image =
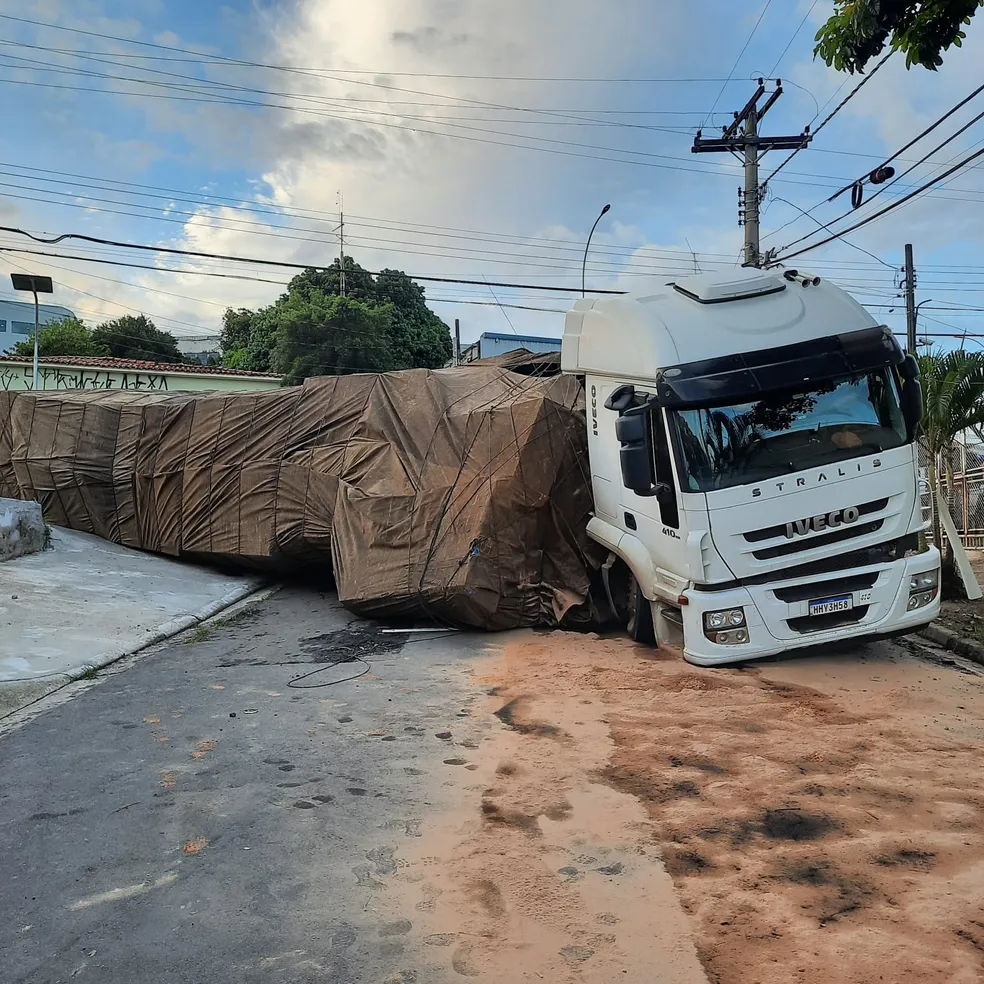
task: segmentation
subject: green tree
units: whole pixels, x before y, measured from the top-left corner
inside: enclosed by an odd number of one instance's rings
[[[278,325],[278,310],[287,300],[283,299],[275,304],[254,312],[243,309],[239,311],[227,311],[220,343],[222,352],[221,365],[228,368],[262,372],[272,371],[272,355],[276,340],[276,332]]]
[[[84,356],[88,357],[106,355],[108,351],[93,341],[93,334],[81,320],[73,317],[65,317],[41,326],[38,335],[38,348],[40,357],[57,356]],[[34,343],[32,339],[18,342],[12,351],[15,355],[33,357]]]
[[[133,316],[128,315],[105,323],[96,328],[92,334],[93,342],[102,348],[112,357],[168,363],[182,363],[184,359],[178,350],[175,338],[169,333],[160,330],[145,315]]]
[[[929,459],[929,481],[935,500],[944,502],[944,493],[953,489],[953,459],[957,442],[961,435],[969,431],[984,439],[984,352],[968,352],[961,349],[949,352],[936,351],[920,357],[920,376],[923,395],[924,413],[920,429],[920,437]],[[938,544],[942,542],[938,512],[934,510],[933,541]],[[952,575],[953,565],[952,548],[948,545],[943,565]],[[943,466],[945,483],[940,482],[939,463]]]
[[[814,55],[820,57],[827,65],[852,74],[862,71],[871,59],[879,55],[888,44],[892,50],[905,52],[907,68],[917,65],[935,71],[943,62],[942,53],[954,45],[960,47],[965,36],[964,30],[980,7],[984,6],[984,0],[835,0],[834,12],[817,33]]]
[[[315,290],[327,295],[340,295],[339,263],[337,258],[327,269],[309,269],[294,277],[288,285],[287,292],[281,299],[297,294],[305,297]],[[349,298],[371,302],[376,300],[376,284],[371,273],[363,268],[350,257],[345,256],[346,289],[345,294]]]
[[[222,353],[243,350],[248,347],[250,334],[255,313],[243,308],[236,310],[230,308],[225,311],[223,318],[223,326],[220,335],[220,344]]]
[[[295,385],[312,376],[333,375],[364,371],[373,372],[386,371],[394,367],[389,342],[393,310],[388,306],[374,306],[361,301],[311,291],[306,297],[296,293],[278,307],[276,340],[272,355],[272,364],[275,370],[285,375],[285,385]]]
[[[381,346],[348,349],[347,371],[381,371],[385,369],[436,368],[446,365],[454,349],[448,326],[427,307],[424,290],[402,271],[385,270],[375,277],[349,257],[345,257],[346,301],[354,301],[369,309],[386,313],[372,322]],[[222,345],[223,363],[226,367],[262,371],[278,370],[286,363],[283,349],[275,356],[286,319],[291,318],[292,331],[297,330],[299,313],[304,310],[307,325],[315,325],[325,317],[324,299],[340,296],[339,264],[337,260],[327,269],[308,269],[291,279],[286,291],[274,304],[255,312],[228,309],[223,320]],[[310,371],[316,364],[335,365],[338,359],[320,357],[297,363],[291,371],[293,379],[315,374]],[[309,338],[304,344],[323,344]],[[359,324],[364,328],[368,323],[363,319]],[[348,311],[345,318],[356,317]],[[336,318],[343,318],[339,308]]]
[[[447,364],[453,353],[453,345],[448,326],[427,306],[423,289],[402,271],[383,269],[378,275],[375,285],[376,302],[391,304],[394,312],[393,327],[393,341],[397,362],[403,367],[440,368]]]

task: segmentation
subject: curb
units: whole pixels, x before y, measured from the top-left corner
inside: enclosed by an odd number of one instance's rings
[[[261,596],[270,583],[264,580],[253,580],[233,589],[220,598],[194,613],[172,618],[150,631],[137,642],[109,649],[82,664],[52,673],[9,681],[5,681],[2,685],[22,685],[42,682],[62,677],[71,681],[88,670],[100,670],[118,661],[171,638],[210,619],[221,612],[254,595]]]
[[[98,657],[98,662],[89,662],[78,668],[68,671],[67,675],[71,676],[83,672],[90,667],[97,670],[166,640],[197,626],[228,608],[254,595],[262,595],[265,587],[270,586],[264,581],[253,581],[231,590],[221,598],[192,614],[180,616],[164,622],[138,643],[108,651]]]
[[[915,634],[940,647],[953,652],[973,662],[984,665],[984,646],[960,636],[952,630],[945,628],[934,623]]]
[[[245,607],[249,604],[264,600],[278,590],[278,585],[262,580],[245,584],[229,592],[219,600],[208,605],[193,614],[172,619],[164,623],[138,643],[107,651],[99,656],[97,662],[90,662],[67,672],[60,672],[21,681],[6,681],[0,687],[25,687],[50,685],[44,692],[22,704],[0,717],[0,735],[10,727],[2,722],[14,721],[13,728],[23,721],[23,712],[34,713],[30,710],[78,681],[78,675],[88,669],[101,670],[123,659],[137,654],[184,631],[206,622],[223,611]]]

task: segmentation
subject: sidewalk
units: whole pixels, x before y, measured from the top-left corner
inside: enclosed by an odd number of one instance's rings
[[[57,528],[52,531],[52,550],[0,564],[0,717],[88,669],[104,665],[197,623],[255,591],[264,582],[256,577],[237,576],[124,548],[90,535]]]

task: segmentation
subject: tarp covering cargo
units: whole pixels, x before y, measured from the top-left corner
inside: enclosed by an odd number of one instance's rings
[[[584,532],[590,508],[582,392],[574,378],[529,379],[496,367],[318,378],[282,391],[235,395],[73,391],[0,393],[0,496],[39,499],[49,522],[92,533],[126,546],[172,556],[322,577],[332,570],[341,601],[356,613],[374,616],[430,616],[438,622],[487,629],[577,622],[585,616],[589,587],[588,569],[598,563]]]

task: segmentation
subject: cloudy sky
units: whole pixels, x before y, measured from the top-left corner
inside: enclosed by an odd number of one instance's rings
[[[785,93],[766,118],[764,132],[790,134],[818,125],[859,82],[813,63],[812,39],[832,0],[614,0],[606,6],[592,0],[326,0],[0,0],[0,77],[4,122],[0,159],[0,224],[54,237],[63,233],[232,256],[324,265],[338,254],[339,197],[344,205],[346,252],[371,271],[393,266],[412,274],[479,281],[476,285],[427,283],[427,296],[446,322],[459,317],[465,341],[485,330],[559,336],[571,297],[543,287],[579,287],[583,241],[602,204],[613,206],[598,228],[588,266],[588,286],[635,289],[650,278],[735,265],[743,238],[735,217],[741,167],[728,155],[691,154],[695,127],[712,136],[751,95],[757,76],[782,77]],[[826,198],[886,159],[980,84],[984,21],[935,75],[892,58],[772,182],[763,217],[764,247],[803,247],[825,236],[821,222],[840,229],[902,196],[984,143],[984,120],[930,155],[931,151],[984,110],[982,94],[893,162],[899,172],[930,157],[849,220],[850,197]],[[904,242],[915,244],[922,331],[949,346],[948,333],[984,333],[984,172],[972,167],[851,235],[794,261],[848,287],[893,327],[905,329],[896,301]],[[224,309],[273,301],[291,274],[279,268],[66,241],[48,247],[0,232],[0,246],[62,254],[56,257],[3,251],[2,272],[50,272],[57,284],[56,299],[90,322],[140,311],[177,336],[217,332]],[[167,270],[79,262],[79,255]],[[770,154],[763,176],[786,157]]]

